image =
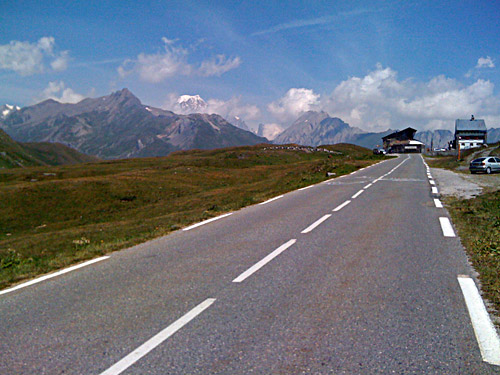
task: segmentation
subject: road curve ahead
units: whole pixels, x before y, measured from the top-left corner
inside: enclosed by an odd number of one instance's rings
[[[111,254],[110,258],[0,295],[0,374],[366,374],[494,374],[500,371],[486,355],[483,344],[478,343],[458,277],[472,274],[462,247],[437,196],[432,179],[420,155],[403,155],[349,175],[286,194],[275,199],[129,249]]]

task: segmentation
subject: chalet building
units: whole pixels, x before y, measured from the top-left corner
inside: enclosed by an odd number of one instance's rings
[[[386,151],[390,153],[421,153],[424,147],[423,143],[413,138],[417,130],[409,127],[406,129],[392,133],[382,138],[383,142],[383,146]]]
[[[456,149],[459,146],[462,150],[481,146],[487,142],[487,129],[484,120],[480,119],[476,120],[473,115],[470,120],[458,119],[455,122],[455,133],[454,144]]]

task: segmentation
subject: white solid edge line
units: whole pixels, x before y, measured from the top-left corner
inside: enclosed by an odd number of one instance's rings
[[[438,190],[437,187],[433,186],[432,189],[432,193],[434,194],[438,194]]]
[[[346,206],[352,201],[348,200],[346,201],[331,211],[336,212],[340,210]]]
[[[209,223],[223,218],[229,216],[233,214],[234,213],[228,213],[221,215],[198,223],[182,229],[183,231],[187,231],[195,228]]]
[[[263,202],[259,203],[259,205],[264,205],[273,201],[279,199],[283,197],[283,195],[282,195],[275,197]]]
[[[232,282],[239,283],[243,281],[261,268],[288,248],[293,245],[296,241],[296,239],[292,239],[287,242],[279,247],[271,253],[255,264],[236,278]]]
[[[58,276],[75,270],[92,264],[106,259],[110,258],[110,256],[105,256],[96,258],[86,262],[69,267],[58,271],[29,281],[18,285],[14,287],[0,291],[0,295],[4,294],[26,287]]]
[[[442,202],[439,199],[435,198],[434,197],[434,201],[436,208],[443,208]]]
[[[302,191],[308,189],[314,186],[315,185],[311,185],[304,187],[297,190]]]
[[[474,282],[469,276],[459,275],[457,278],[463,294],[478,344],[484,361],[493,365],[500,366],[500,340],[496,331],[491,321],[482,299]]]
[[[363,188],[363,189],[367,189],[373,185],[374,184],[370,183]]]
[[[440,217],[439,219],[441,226],[443,234],[446,237],[455,237],[455,233],[452,226],[450,221],[449,218],[445,217]]]
[[[208,298],[163,330],[154,336],[136,349],[125,357],[100,374],[103,375],[118,375],[127,369],[144,356],[154,349],[188,323],[215,302],[216,299]]]
[[[355,199],[356,198],[364,192],[364,191],[363,189],[359,191],[351,197],[351,199]]]
[[[309,226],[301,232],[303,234],[311,232],[314,229],[331,216],[332,216],[331,214],[327,214],[325,215]]]

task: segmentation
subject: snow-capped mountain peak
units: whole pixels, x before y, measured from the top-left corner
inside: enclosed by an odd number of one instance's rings
[[[7,104],[3,104],[5,105],[0,106],[0,116],[1,118],[5,118],[11,113],[17,111],[21,109],[19,106],[15,106]]]
[[[177,101],[177,105],[179,106],[183,113],[196,113],[203,112],[207,107],[207,103],[198,95],[181,95]]]

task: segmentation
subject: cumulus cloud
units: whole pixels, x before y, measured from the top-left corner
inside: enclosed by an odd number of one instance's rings
[[[480,57],[482,58],[479,58],[477,63],[476,68],[494,68],[495,66],[493,61],[490,56],[485,57],[487,58]]]
[[[55,44],[55,39],[52,37],[42,37],[35,43],[16,41],[12,41],[8,44],[4,45],[0,45],[0,69],[11,70],[23,76],[27,76],[47,71],[46,65],[49,63],[52,69],[56,71],[66,70],[69,59],[69,51],[63,51],[57,54],[54,52]]]
[[[302,113],[306,111],[319,109],[320,99],[320,94],[315,94],[313,90],[304,88],[290,88],[284,96],[276,101],[269,104],[268,107],[269,112],[277,119],[281,122],[291,121],[298,117]]]
[[[76,103],[84,99],[86,97],[66,87],[64,81],[52,81],[54,82],[49,82],[49,84],[44,90],[41,94],[36,100],[39,101],[51,99],[58,101],[62,103]]]
[[[465,85],[458,81],[441,75],[433,78],[427,82],[416,82],[412,80],[398,80],[397,71],[377,65],[376,69],[363,77],[352,77],[340,83],[328,97],[324,98],[321,107],[331,115],[340,117],[351,125],[370,131],[381,131],[390,128],[394,129],[411,126],[420,130],[441,128],[452,129],[456,118],[468,118],[471,114],[475,114],[477,118],[486,118],[495,119],[500,113],[500,99],[494,95],[494,85],[489,81],[480,79],[469,85]]]
[[[188,62],[189,50],[177,45],[177,40],[173,40],[163,37],[162,42],[164,43],[163,50],[153,54],[140,53],[136,59],[126,59],[118,69],[119,76],[123,78],[133,73],[137,73],[142,80],[152,83],[159,83],[173,76],[179,75],[188,76],[194,75],[209,76],[219,76],[230,70],[237,68],[241,63],[241,59],[237,57],[229,59],[222,55],[218,55],[211,59],[202,61],[198,66]]]

